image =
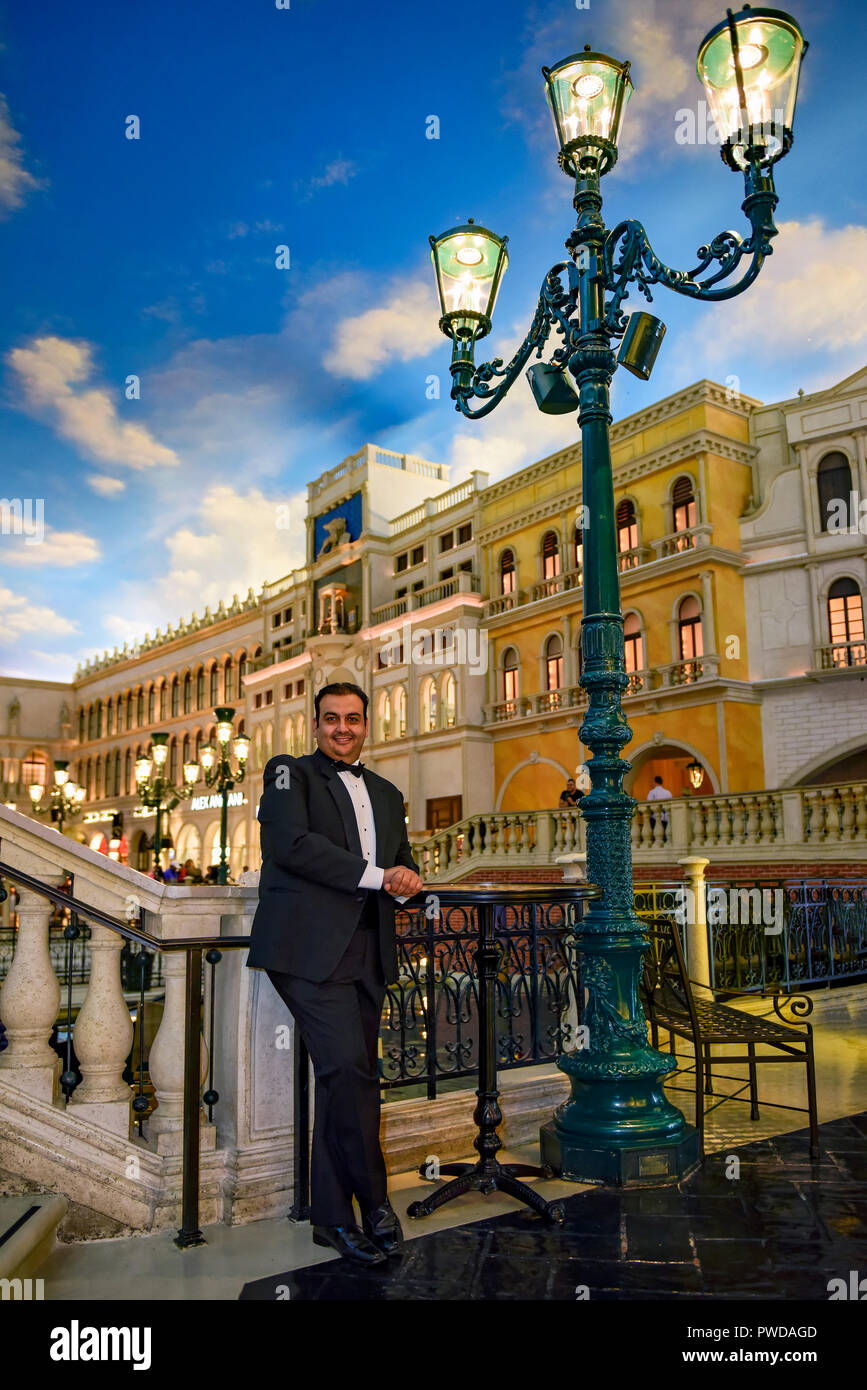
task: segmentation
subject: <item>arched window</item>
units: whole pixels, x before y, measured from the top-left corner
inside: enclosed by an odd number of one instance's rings
[[[690,595],[681,602],[678,612],[678,627],[680,659],[684,661],[691,661],[703,655],[703,645],[700,607],[697,599]]]
[[[546,639],[544,656],[545,668],[545,689],[549,691],[560,690],[563,685],[563,646],[562,639],[559,634],[553,634]]]
[[[502,667],[503,677],[503,699],[507,702],[515,701],[518,697],[519,664],[517,650],[513,647],[508,647],[503,655]]]
[[[231,658],[228,658],[225,664],[224,673],[224,698],[225,702],[229,702],[235,699],[235,674],[233,664]]]
[[[264,760],[266,764],[273,755],[273,723],[270,722],[265,725],[264,734]]]
[[[210,702],[213,708],[219,704],[219,667],[215,664],[211,668],[210,673],[209,696]]]
[[[543,579],[552,579],[560,574],[560,550],[559,537],[555,531],[550,530],[543,536],[541,548],[543,572]]]
[[[295,735],[294,722],[291,716],[285,721],[284,732],[284,746],[286,753],[290,756],[295,756]]]
[[[203,735],[201,730],[197,730],[195,734],[194,751],[194,759],[198,764],[200,761],[200,753],[203,740]]]
[[[96,737],[98,738],[102,737],[102,701],[97,699],[95,707],[95,725]]]
[[[247,673],[248,659],[246,653],[239,658],[238,669],[238,698],[244,698],[244,680]]]
[[[78,739],[79,743],[83,743],[85,740],[85,713],[84,708],[79,708],[79,732]]]
[[[383,691],[379,698],[379,736],[383,741],[387,741],[391,734],[391,701],[387,691]]]
[[[205,683],[204,670],[200,667],[196,675],[196,708],[200,710],[204,708],[205,696]]]
[[[421,724],[422,731],[435,730],[438,726],[438,694],[435,682],[432,678],[427,678],[422,685],[421,698],[421,711],[422,715]]]
[[[300,756],[304,754],[307,746],[306,735],[306,722],[304,714],[300,714],[297,718],[296,724],[297,746],[297,754]]]
[[[126,702],[126,724],[127,730],[131,730],[135,726],[133,725],[134,705],[134,696],[131,690],[127,695]]]
[[[147,721],[150,726],[155,722],[156,704],[156,689],[152,684],[148,690],[147,705]]]
[[[583,528],[576,527],[574,531],[574,565],[576,569],[583,570]]]
[[[442,682],[442,722],[445,727],[453,727],[456,722],[456,684],[452,672],[446,672]]]
[[[514,553],[511,549],[505,549],[500,558],[500,595],[509,595],[514,593],[516,588],[516,573]]]
[[[617,544],[621,556],[620,565],[621,570],[638,566],[638,556],[627,552],[634,552],[638,546],[638,534],[637,515],[634,503],[629,499],[624,499],[617,505],[616,514]]]
[[[628,674],[644,669],[643,643],[640,622],[637,614],[631,613],[625,616],[624,630],[625,669]]]
[[[141,687],[136,691],[136,719],[138,727],[143,727],[145,722],[144,717],[144,693]]]
[[[838,450],[824,456],[819,465],[817,473],[817,482],[821,530],[826,532],[832,529],[839,530],[841,526],[848,527],[853,520],[850,516],[851,470],[845,455]]]
[[[114,774],[113,795],[117,796],[121,795],[121,776],[122,772],[121,757],[121,753],[119,749],[115,751],[114,766]]]
[[[166,718],[167,712],[167,696],[168,692],[166,683],[164,680],[159,687],[159,720],[162,721]]]
[[[176,737],[171,737],[169,741],[169,752],[167,761],[168,775],[169,782],[176,783],[177,779],[177,763],[178,747]]]
[[[111,736],[113,732],[114,710],[113,702],[110,698],[106,703],[105,709],[106,723],[106,727],[105,731],[107,736]]]
[[[867,656],[862,595],[856,582],[850,578],[842,578],[833,583],[828,592],[828,621],[830,641],[832,645],[831,664],[835,666],[866,665]]]
[[[94,705],[88,706],[87,723],[88,741],[93,740],[95,736],[94,731],[95,726],[94,719]]]
[[[102,760],[100,754],[95,758],[94,777],[94,794],[96,799],[99,799],[102,793]]]
[[[180,689],[178,677],[176,676],[172,679],[171,696],[171,716],[176,717],[179,713],[179,703]]]
[[[672,528],[675,533],[686,531],[696,526],[696,505],[692,481],[687,475],[677,478],[672,491],[672,504],[673,524]],[[693,537],[680,537],[676,544],[678,550],[688,549]]]
[[[182,766],[190,761],[190,737],[189,733],[185,733],[183,737],[182,748],[182,759],[181,764]]]
[[[396,687],[393,696],[393,713],[395,732],[398,737],[404,737],[406,733],[406,692],[404,687],[401,685]]]
[[[192,676],[190,672],[186,672],[183,683],[183,710],[184,714],[190,713],[192,709]]]
[[[125,772],[124,783],[127,796],[134,792],[133,775],[132,749],[127,748],[125,756]]]

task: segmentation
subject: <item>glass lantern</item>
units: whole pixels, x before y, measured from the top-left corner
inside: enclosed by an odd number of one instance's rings
[[[508,238],[502,238],[469,220],[467,224],[455,227],[437,237],[430,236],[431,257],[435,270],[442,314],[440,325],[443,332],[454,339],[476,340],[490,331],[492,315],[501,279],[508,264],[506,249]]]
[[[785,12],[745,7],[735,15],[728,10],[728,17],[708,34],[700,46],[696,68],[706,91],[710,111],[720,136],[722,156],[732,169],[747,167],[749,150],[764,165],[770,165],[785,154],[791,146],[794,111],[801,63],[808,46],[797,22]]]
[[[599,151],[600,173],[606,172],[616,162],[617,146],[624,109],[633,88],[629,72],[630,64],[593,51],[588,44],[583,53],[571,55],[551,69],[543,66],[547,97],[554,121],[559,147],[559,162],[564,171],[574,177],[578,171],[574,158],[582,151]]]
[[[216,737],[222,748],[226,747],[232,736],[232,723],[235,712],[233,708],[223,707],[217,707],[215,711],[216,725]]]

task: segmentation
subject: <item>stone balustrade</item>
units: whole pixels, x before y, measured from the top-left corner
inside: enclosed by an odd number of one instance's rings
[[[654,864],[696,853],[714,862],[734,861],[759,865],[777,862],[847,862],[863,858],[867,843],[867,782],[845,785],[678,798],[663,802],[639,802],[631,826],[632,851],[635,864]],[[413,849],[425,880],[455,881],[476,870],[518,865],[550,867],[556,855],[585,849],[584,826],[580,811],[542,810],[476,814],[430,836],[416,838]]]

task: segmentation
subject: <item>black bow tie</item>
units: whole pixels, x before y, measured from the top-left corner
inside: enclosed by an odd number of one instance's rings
[[[361,762],[351,765],[338,760],[333,760],[333,766],[340,772],[350,772],[356,777],[361,776],[364,766]]]

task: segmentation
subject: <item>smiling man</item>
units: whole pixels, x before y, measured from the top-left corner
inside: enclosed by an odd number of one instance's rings
[[[393,904],[421,891],[422,883],[406,836],[403,796],[394,785],[357,762],[368,731],[366,692],[349,682],[325,685],[314,697],[316,752],[298,758],[278,754],[267,762],[259,811],[263,863],[247,965],[264,970],[293,1015],[313,1061],[316,1083],[311,1175],[311,1220],[314,1240],[361,1264],[377,1264],[402,1247],[401,1226],[387,1199],[386,1169],[379,1142],[380,1102],[378,1036],[386,983],[398,979]],[[353,1196],[358,1200],[363,1228],[355,1223]]]

